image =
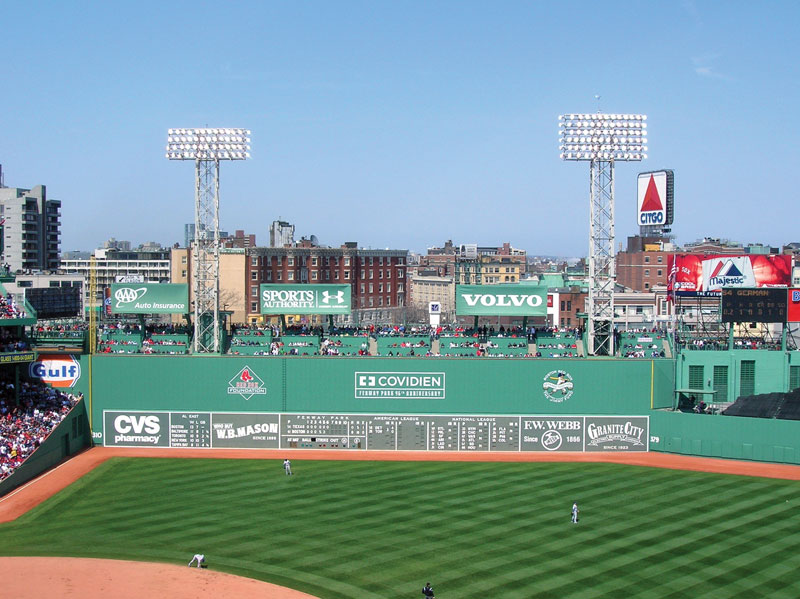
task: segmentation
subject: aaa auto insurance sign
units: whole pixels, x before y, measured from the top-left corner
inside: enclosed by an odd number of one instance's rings
[[[261,284],[260,289],[261,298],[260,305],[262,314],[351,314],[351,285],[304,284],[300,285],[276,284]]]
[[[514,316],[537,315],[544,316],[547,312],[547,286],[537,285],[508,284],[510,285],[456,285],[456,311],[458,315],[503,315]]]
[[[638,174],[637,184],[638,191],[637,196],[637,221],[640,226],[664,226],[672,224],[673,220],[672,215],[673,190],[672,171],[659,171]]]

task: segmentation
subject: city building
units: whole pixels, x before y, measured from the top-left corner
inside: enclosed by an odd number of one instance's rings
[[[95,305],[101,305],[103,288],[121,280],[137,280],[143,282],[171,282],[170,249],[150,250],[137,250],[125,251],[114,249],[99,248],[93,252],[96,281],[98,296],[95,300]],[[93,260],[89,258],[62,258],[60,268],[64,273],[81,275],[86,282],[84,286],[85,292],[85,302],[89,306],[88,285]]]
[[[31,189],[13,188],[0,188],[0,221],[2,221],[2,262],[9,265],[12,271],[56,270],[59,265],[60,239],[60,218],[61,200],[48,200],[45,185],[37,185]]]
[[[281,247],[294,245],[294,238],[295,226],[285,221],[277,220],[272,222],[270,229],[270,247]]]

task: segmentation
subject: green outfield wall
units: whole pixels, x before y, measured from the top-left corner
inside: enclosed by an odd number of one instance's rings
[[[76,404],[66,417],[34,453],[30,455],[22,465],[10,476],[0,483],[0,497],[22,485],[63,460],[91,444],[91,435],[88,425],[86,399]]]
[[[669,411],[653,411],[650,415],[650,450],[690,455],[800,464],[800,424],[796,421],[685,413]]]
[[[413,414],[549,414],[643,415],[655,408],[671,406],[674,383],[674,361],[571,360],[346,358],[290,358],[162,356],[101,356],[81,357],[81,378],[91,373],[91,386],[84,380],[77,381],[75,389],[90,394],[93,438],[102,441],[103,411],[150,410],[197,412],[319,412]]]

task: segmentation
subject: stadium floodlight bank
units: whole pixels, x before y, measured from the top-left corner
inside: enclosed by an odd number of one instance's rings
[[[646,115],[630,114],[569,114],[559,116],[561,160],[640,161],[647,158],[647,130]]]
[[[176,128],[168,130],[166,158],[170,160],[195,161],[195,238],[193,244],[193,259],[192,279],[194,294],[194,336],[193,343],[195,353],[220,353],[219,268],[219,165],[221,160],[247,160],[250,156],[250,130],[239,128]]]
[[[173,160],[244,160],[250,158],[250,130],[239,128],[179,128],[168,130],[168,138],[166,152],[166,158]]]
[[[590,213],[589,292],[586,305],[588,351],[590,355],[614,355],[614,285],[616,278],[614,246],[615,240],[614,199],[614,164],[618,161],[640,161],[647,158],[647,116],[638,114],[568,114],[559,116],[560,156],[563,161],[590,161]]]

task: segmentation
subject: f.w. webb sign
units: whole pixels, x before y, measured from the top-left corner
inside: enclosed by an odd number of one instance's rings
[[[458,315],[506,315],[510,316],[547,315],[547,288],[543,286],[514,284],[515,285],[456,285],[456,311]]]

